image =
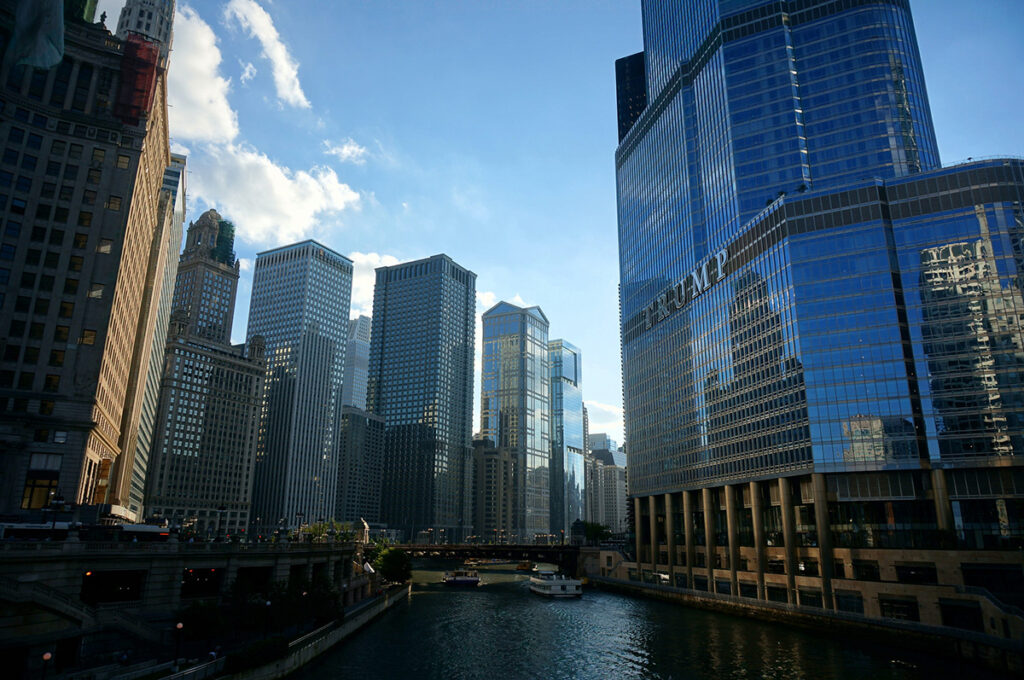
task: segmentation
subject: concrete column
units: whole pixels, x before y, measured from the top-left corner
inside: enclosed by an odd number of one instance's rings
[[[736,488],[730,484],[722,488],[725,495],[727,520],[728,548],[731,590],[731,594],[738,595],[737,565],[739,558],[738,533],[738,519],[735,496]]]
[[[813,473],[812,480],[814,499],[815,519],[819,556],[819,567],[821,576],[823,608],[828,609],[834,609],[834,604],[831,581],[833,573],[833,562],[832,541],[827,502],[827,489],[825,475],[821,473]]]
[[[636,558],[638,571],[642,570],[641,563],[642,565],[642,533],[643,529],[642,524],[641,505],[641,501],[639,497],[634,497],[635,539]]]
[[[672,494],[667,492],[664,496],[665,510],[665,522],[666,540],[668,551],[668,560],[669,574],[672,579],[672,585],[675,585],[673,570],[676,562],[676,555],[675,532],[673,511]]]
[[[756,569],[758,599],[766,599],[764,575],[765,563],[765,541],[763,521],[763,509],[761,504],[760,483],[755,481],[749,483],[751,498],[752,521],[757,564]]]
[[[657,522],[656,499],[655,495],[648,496],[650,538],[651,546],[651,563],[652,571],[657,571],[657,566],[659,562],[659,550],[657,530]]]
[[[785,551],[785,565],[787,580],[788,603],[796,604],[795,568],[796,569],[795,520],[790,489],[789,479],[781,476],[778,481],[781,505],[781,510]]]
[[[80,70],[81,62],[77,60],[74,60],[72,66],[68,88],[65,94],[64,101],[57,103],[58,108],[63,108],[69,106],[70,97],[73,97],[74,86],[77,81],[78,75]]]
[[[682,491],[683,509],[683,515],[686,563],[687,588],[692,588],[692,584],[693,566],[695,558],[695,549],[693,531],[692,506],[692,496],[691,491]]]
[[[945,474],[943,469],[931,469],[931,476],[938,529],[942,532],[950,532],[954,531],[953,515],[946,482]]]
[[[708,584],[708,588],[709,592],[714,592],[715,588],[714,583],[714,566],[716,549],[714,531],[714,517],[713,513],[717,508],[712,508],[712,496],[710,488],[706,487],[702,489],[702,499],[704,511],[704,518],[706,541],[706,549]]]

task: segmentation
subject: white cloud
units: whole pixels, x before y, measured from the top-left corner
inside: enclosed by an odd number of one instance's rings
[[[190,148],[183,145],[175,140],[172,140],[170,144],[170,150],[172,153],[179,154],[186,156],[190,156],[191,152]]]
[[[334,156],[343,162],[349,162],[360,165],[365,163],[368,152],[367,148],[360,145],[350,137],[337,144],[332,144],[329,140],[324,140],[323,145],[325,154]]]
[[[621,443],[624,441],[623,434],[624,423],[623,418],[624,412],[622,407],[595,401],[585,400],[589,421],[589,431],[594,432],[604,432]]]
[[[270,62],[278,99],[296,108],[310,108],[311,104],[302,90],[298,76],[298,63],[292,56],[282,40],[269,14],[254,0],[230,0],[224,10],[225,20],[229,22],[233,19],[252,37],[256,38],[261,44],[263,57]]]
[[[375,279],[375,271],[377,267],[394,265],[399,263],[399,259],[394,256],[372,252],[368,253],[352,252],[348,256],[354,262],[351,301],[351,318],[360,315],[372,316],[372,308]]]
[[[231,219],[235,224],[241,238],[254,243],[273,246],[296,241],[310,236],[325,216],[333,215],[347,208],[358,208],[360,195],[346,184],[341,182],[333,169],[317,165],[307,170],[294,170],[278,164],[256,149],[246,144],[210,145],[202,150],[209,162],[194,164],[190,177],[190,188],[193,194]]]
[[[227,97],[231,83],[218,72],[222,58],[213,29],[192,8],[184,5],[178,9],[174,22],[174,51],[170,63],[168,76],[169,124],[172,136],[178,139],[209,142],[231,142],[239,133],[237,113],[231,108]]]
[[[239,267],[240,271],[245,272],[251,271],[253,266],[252,260],[248,258],[238,258]]]
[[[240,82],[244,84],[253,79],[257,73],[257,69],[252,62],[244,62],[239,58],[239,64],[242,69],[242,72],[239,78]]]

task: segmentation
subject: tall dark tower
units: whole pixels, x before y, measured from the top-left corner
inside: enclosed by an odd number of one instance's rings
[[[367,401],[368,411],[384,418],[382,520],[405,534],[405,538],[457,542],[472,534],[472,431],[475,324],[475,275],[443,254],[429,258],[376,269]]]

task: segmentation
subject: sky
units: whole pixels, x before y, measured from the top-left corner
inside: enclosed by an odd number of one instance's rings
[[[372,312],[373,268],[443,252],[477,274],[477,314],[501,300],[541,306],[551,323],[549,338],[564,338],[582,349],[584,394],[592,430],[623,440],[617,287],[618,268],[614,162],[616,131],[614,60],[643,49],[639,0],[372,0],[178,0],[168,81],[172,150],[188,154],[187,221],[212,207],[236,225],[236,251],[242,265],[232,340],[244,342],[255,253],[312,237],[355,261],[351,316]],[[1024,156],[1024,49],[1022,0],[911,0],[943,164],[994,155]],[[123,0],[99,0],[97,14],[107,12],[107,27],[115,28]],[[477,366],[482,345],[477,317]],[[473,388],[479,410],[479,371]]]

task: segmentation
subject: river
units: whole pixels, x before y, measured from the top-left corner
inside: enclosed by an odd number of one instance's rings
[[[292,677],[298,680],[393,678],[403,679],[606,678],[649,678],[669,680],[756,679],[919,680],[955,677],[983,680],[997,677],[966,666],[936,660],[875,644],[830,637],[790,627],[590,589],[578,600],[547,600],[528,592],[527,577],[507,566],[480,569],[482,585],[471,589],[448,588],[440,584],[444,563],[417,563],[412,597]]]

